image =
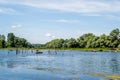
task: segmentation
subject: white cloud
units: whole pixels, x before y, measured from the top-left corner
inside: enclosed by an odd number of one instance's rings
[[[120,12],[120,7],[119,9],[120,5],[120,1],[116,0],[118,1],[114,0],[109,1],[101,0],[60,0],[62,1],[56,0],[50,0],[52,1],[47,0],[43,1],[44,0],[22,0],[18,1],[14,0],[5,0],[4,3],[11,4],[17,4],[27,6],[39,8],[50,9],[62,11],[67,12],[72,12],[87,13],[104,12],[102,11],[109,12],[107,11],[112,12]]]
[[[85,16],[105,16],[105,14],[93,13],[86,13],[81,15]]]
[[[58,22],[65,23],[73,23],[80,22],[80,20],[68,20],[64,19],[60,19],[58,20],[54,20],[54,22]]]
[[[116,13],[120,12],[120,1],[118,0],[49,0],[51,1],[47,0],[0,0],[0,4],[8,4],[17,5],[15,4],[23,6],[32,7],[39,9],[54,10],[64,12],[68,12],[81,13],[89,16],[93,15],[92,16],[96,15],[94,16],[105,15],[101,13],[109,14]],[[62,22],[67,22],[63,20]]]
[[[45,36],[47,37],[51,37],[52,36],[51,33],[46,33]]]
[[[0,13],[11,13],[15,12],[15,10],[10,8],[0,8]]]
[[[16,25],[12,25],[11,28],[19,28],[23,26],[18,24]]]
[[[24,14],[12,8],[0,7],[0,13],[4,14],[17,15],[22,15]]]
[[[50,33],[46,33],[45,36],[47,37],[51,37],[49,38],[54,39],[56,37]]]
[[[55,37],[56,36],[52,36],[53,40]]]

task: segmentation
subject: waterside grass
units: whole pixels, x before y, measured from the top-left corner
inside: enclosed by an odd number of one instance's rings
[[[115,49],[105,48],[53,48],[55,49],[51,48],[18,48],[20,50],[74,50],[85,51],[89,51],[87,52],[91,51],[94,52],[100,51],[98,52],[120,52],[120,50],[116,48]],[[0,50],[16,50],[17,48],[0,48]]]

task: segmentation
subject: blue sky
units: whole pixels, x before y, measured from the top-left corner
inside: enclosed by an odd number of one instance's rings
[[[0,34],[4,34],[7,35],[7,33],[12,32],[17,36],[26,38],[29,42],[34,43],[45,43],[55,38],[65,38],[63,39],[70,38],[77,38],[81,35],[85,33],[93,33],[96,35],[100,35],[104,33],[107,34],[113,29],[118,28],[120,29],[120,0],[0,0]]]

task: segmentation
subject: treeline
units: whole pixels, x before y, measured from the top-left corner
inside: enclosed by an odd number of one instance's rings
[[[45,47],[46,49],[45,44],[32,44],[32,47],[35,48],[45,49]]]
[[[0,48],[18,48],[16,47],[21,48],[50,48],[52,49],[57,48],[61,49],[59,48],[119,48],[120,50],[120,31],[118,28],[113,30],[108,34],[110,35],[101,34],[103,35],[97,36],[92,33],[89,33],[81,35],[79,38],[75,39],[74,38],[68,39],[55,39],[51,41],[46,43],[47,44],[33,44],[29,43],[26,39],[15,36],[13,33],[8,33],[7,37],[3,36],[5,35],[0,35]]]
[[[0,48],[29,48],[33,47],[31,43],[29,43],[26,39],[15,36],[13,33],[8,33],[7,38],[3,35],[0,35]]]
[[[103,35],[97,36],[92,33],[83,34],[83,35],[76,39],[73,38],[69,39],[55,39],[45,44],[45,47],[48,48],[120,48],[120,32],[118,28],[113,30],[112,30],[109,35],[101,34]]]

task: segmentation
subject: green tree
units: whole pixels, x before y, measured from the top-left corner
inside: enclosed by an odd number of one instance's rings
[[[120,43],[117,48],[120,50]]]
[[[0,35],[0,48],[5,48],[6,47],[5,36],[4,35]]]
[[[84,34],[77,39],[78,44],[79,42],[79,47],[82,48],[87,47],[85,48],[91,47],[91,45],[92,39],[96,36],[92,33],[86,33],[88,34]]]
[[[2,40],[0,40],[0,48],[2,48]]]
[[[73,38],[70,39],[66,42],[68,43],[66,43],[68,48],[74,48],[78,47],[78,45],[77,41]]]
[[[120,32],[118,28],[113,30],[110,32],[110,35],[113,41],[117,39],[118,39],[119,35],[120,37]]]
[[[12,33],[8,33],[7,38],[7,46],[10,47],[15,47],[14,41],[15,35]]]
[[[120,34],[120,32],[118,28],[113,30],[110,32],[110,45],[112,48],[116,48],[120,42],[119,38]]]
[[[46,47],[49,48],[62,48],[62,46],[64,42],[64,40],[62,39],[55,39],[51,41],[47,43],[46,42]]]

